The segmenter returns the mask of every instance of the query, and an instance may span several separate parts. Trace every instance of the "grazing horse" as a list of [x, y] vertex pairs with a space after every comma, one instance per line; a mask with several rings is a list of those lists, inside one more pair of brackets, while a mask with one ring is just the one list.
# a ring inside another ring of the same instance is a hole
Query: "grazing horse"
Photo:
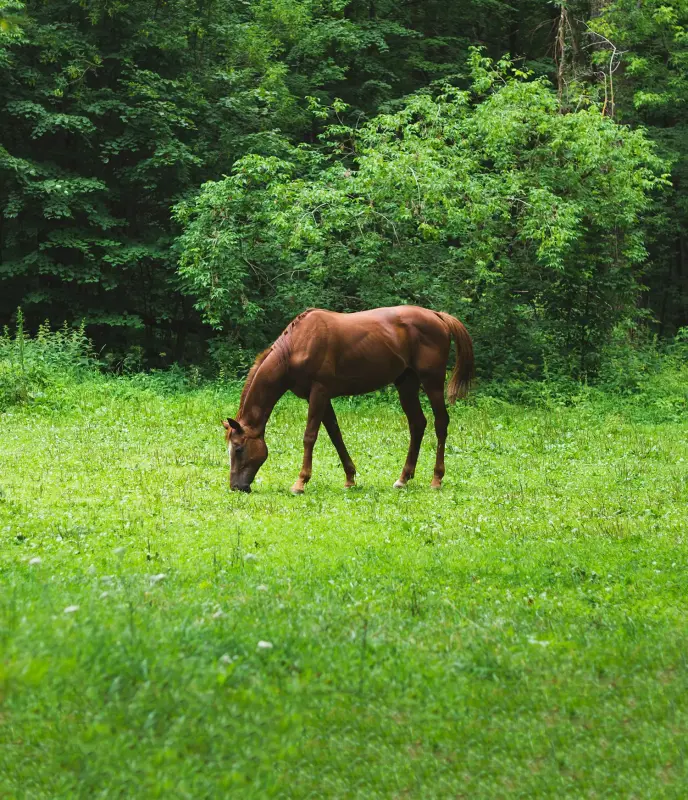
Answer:
[[343, 465], [347, 487], [353, 486], [356, 470], [344, 443], [331, 401], [333, 397], [364, 394], [394, 383], [409, 424], [410, 442], [405, 465], [394, 487], [401, 488], [413, 477], [426, 424], [419, 397], [421, 385], [428, 396], [434, 416], [437, 439], [436, 461], [431, 487], [439, 489], [444, 475], [444, 452], [449, 419], [444, 399], [446, 369], [452, 336], [456, 346], [456, 363], [446, 393], [450, 403], [466, 395], [474, 373], [474, 358], [471, 338], [461, 322], [448, 314], [411, 306], [399, 306], [346, 314], [311, 308], [297, 316], [274, 343], [258, 356], [246, 379], [237, 418], [223, 421], [231, 464], [230, 483], [232, 489], [248, 492], [258, 470], [267, 459], [268, 451], [264, 438], [266, 424], [277, 401], [289, 390], [309, 403], [307, 424], [304, 436], [304, 460], [298, 479], [291, 488], [292, 493], [301, 494], [312, 473], [312, 455], [319, 429], [323, 422]]

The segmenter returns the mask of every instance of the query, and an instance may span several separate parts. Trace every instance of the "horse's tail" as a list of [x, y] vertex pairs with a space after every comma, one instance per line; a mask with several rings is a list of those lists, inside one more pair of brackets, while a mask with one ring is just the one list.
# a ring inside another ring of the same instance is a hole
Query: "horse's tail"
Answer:
[[464, 325], [456, 318], [444, 312], [437, 312], [441, 319], [446, 323], [455, 342], [456, 356], [455, 366], [447, 388], [447, 397], [450, 404], [455, 404], [457, 397], [462, 398], [466, 396], [475, 375], [475, 364], [472, 340]]

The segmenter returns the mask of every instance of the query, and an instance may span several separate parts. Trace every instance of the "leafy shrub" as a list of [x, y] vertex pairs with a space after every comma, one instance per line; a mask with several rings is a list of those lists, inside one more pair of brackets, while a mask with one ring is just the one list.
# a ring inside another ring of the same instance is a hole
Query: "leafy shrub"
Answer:
[[654, 335], [645, 328], [638, 328], [634, 326], [620, 325], [613, 330], [611, 338], [604, 349], [598, 381], [600, 387], [614, 394], [631, 395], [641, 392], [643, 387], [652, 376], [674, 366], [671, 351]]
[[33, 338], [25, 332], [21, 309], [17, 315], [16, 329], [13, 336], [6, 326], [0, 338], [0, 411], [6, 410], [11, 406], [36, 402], [55, 402], [54, 389], [94, 373], [97, 367], [91, 345], [82, 326], [73, 330], [64, 325], [61, 330], [52, 331], [48, 322], [41, 325]]
[[[672, 342], [654, 342], [636, 350], [633, 363], [629, 364], [629, 369], [634, 369], [639, 378], [635, 379], [635, 389], [625, 392], [628, 396], [628, 406], [633, 409], [635, 418], [653, 422], [668, 420], [677, 421], [684, 418], [688, 410], [688, 328], [681, 328]], [[619, 349], [619, 355], [614, 355], [614, 359], [622, 358], [623, 350]], [[606, 388], [613, 390], [617, 387], [607, 382]], [[610, 358], [610, 364], [615, 362]]]
[[246, 375], [252, 364], [256, 354], [252, 351], [244, 348], [238, 340], [218, 337], [208, 342], [208, 353], [212, 371], [212, 377], [221, 381], [235, 378], [239, 375]]

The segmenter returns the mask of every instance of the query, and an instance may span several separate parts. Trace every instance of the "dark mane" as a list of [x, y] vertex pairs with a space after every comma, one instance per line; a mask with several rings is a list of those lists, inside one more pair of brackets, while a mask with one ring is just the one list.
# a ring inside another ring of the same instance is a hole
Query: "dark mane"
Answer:
[[253, 365], [249, 371], [241, 394], [238, 414], [239, 418], [243, 412], [245, 401], [254, 379], [260, 367], [274, 349], [280, 359], [286, 361], [291, 353], [291, 339], [290, 335], [296, 325], [314, 309], [309, 308], [293, 319], [274, 343], [259, 354], [255, 360]]
[[280, 336], [274, 343], [272, 347], [277, 351], [280, 358], [286, 361], [291, 353], [291, 334], [294, 328], [309, 314], [316, 309], [310, 308], [302, 312], [290, 322]]
[[254, 363], [250, 369], [245, 382], [240, 399], [238, 414], [239, 418], [241, 417], [244, 407], [244, 403], [255, 376], [259, 368], [263, 362], [271, 352], [274, 345], [271, 345], [258, 355]]

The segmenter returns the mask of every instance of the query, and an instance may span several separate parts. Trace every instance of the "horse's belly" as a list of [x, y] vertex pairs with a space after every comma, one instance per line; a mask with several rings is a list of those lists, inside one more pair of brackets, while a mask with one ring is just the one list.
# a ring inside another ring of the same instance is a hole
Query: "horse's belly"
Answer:
[[330, 380], [332, 396], [357, 395], [364, 394], [375, 391], [395, 382], [408, 366], [400, 357], [388, 358], [384, 363], [377, 362], [373, 363], [362, 361], [357, 364], [338, 364]]
[[335, 397], [361, 395], [371, 393], [395, 382], [401, 373], [388, 377], [372, 379], [366, 377], [357, 379], [348, 378], [344, 379], [331, 378], [326, 381], [321, 378], [311, 382], [304, 380], [292, 383], [290, 390], [297, 396], [303, 399], [309, 398], [313, 383], [317, 383], [325, 386], [329, 397]]
[[341, 396], [362, 395], [379, 390], [392, 383], [397, 379], [398, 375], [387, 380], [366, 380], [354, 381], [350, 380], [344, 381], [335, 381], [331, 390], [331, 396], [336, 397]]

